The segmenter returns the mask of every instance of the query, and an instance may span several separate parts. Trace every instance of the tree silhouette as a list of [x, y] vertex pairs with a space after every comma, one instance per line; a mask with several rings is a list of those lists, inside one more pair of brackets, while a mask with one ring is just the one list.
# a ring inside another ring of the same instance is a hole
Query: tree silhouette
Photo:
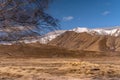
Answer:
[[18, 40], [23, 38], [24, 37], [30, 36], [39, 35], [43, 34], [48, 31], [58, 29], [58, 20], [54, 18], [50, 15], [45, 12], [45, 11], [48, 7], [50, 2], [52, 1], [50, 0], [0, 0], [0, 40], [9, 41], [14, 40]]

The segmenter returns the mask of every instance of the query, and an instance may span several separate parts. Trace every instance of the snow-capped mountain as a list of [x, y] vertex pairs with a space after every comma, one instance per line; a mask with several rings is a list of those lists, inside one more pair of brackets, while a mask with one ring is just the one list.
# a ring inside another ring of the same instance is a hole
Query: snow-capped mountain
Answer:
[[120, 28], [108, 29], [95, 29], [79, 28], [75, 28], [75, 29], [68, 31], [67, 31], [61, 35], [52, 40], [53, 41], [48, 42], [48, 45], [52, 45], [61, 47], [72, 50], [76, 49], [74, 50], [90, 51], [97, 51], [101, 52], [103, 51], [107, 52], [105, 51], [109, 51], [113, 52], [118, 51], [120, 52]]
[[90, 29], [86, 28], [82, 27], [84, 28], [78, 27], [76, 28], [75, 28], [69, 31], [74, 31], [78, 33], [85, 32], [92, 34], [103, 35], [117, 36], [119, 36], [120, 34], [120, 27], [117, 28], [105, 29], [100, 28], [102, 29]]
[[[66, 31], [67, 30], [59, 30], [51, 32], [50, 32], [42, 36], [30, 37], [25, 38], [25, 39], [17, 41], [19, 42], [27, 44], [30, 43], [34, 43], [38, 42], [43, 44], [47, 44], [48, 42], [52, 40]], [[16, 43], [16, 41], [12, 41], [8, 42], [6, 41], [0, 41], [0, 44], [5, 45], [11, 45], [15, 43]]]
[[45, 44], [50, 41], [52, 40], [66, 31], [67, 30], [59, 30], [57, 31], [52, 32], [45, 34], [47, 35], [42, 36], [42, 38], [40, 40], [41, 43]]
[[[18, 42], [29, 43], [34, 43], [39, 42], [45, 44], [46, 44], [50, 41], [54, 39], [58, 36], [62, 34], [67, 31], [73, 31], [79, 33], [85, 32], [93, 35], [106, 35], [115, 36], [119, 36], [120, 34], [120, 27], [107, 29], [101, 29], [103, 28], [99, 29], [89, 29], [85, 27], [79, 27], [69, 30], [58, 30], [51, 32], [50, 32], [46, 34], [41, 37], [38, 36], [37, 38], [33, 38], [27, 39], [27, 38], [23, 40], [22, 40]], [[7, 45], [11, 45], [15, 43], [15, 41], [11, 42], [7, 42], [1, 41], [0, 44]]]
[[49, 33], [43, 36], [40, 40], [40, 42], [45, 44], [54, 39], [58, 36], [62, 34], [67, 31], [73, 31], [79, 33], [86, 32], [93, 35], [95, 34], [98, 35], [106, 35], [115, 36], [119, 36], [120, 34], [120, 27], [108, 29], [90, 29], [83, 27], [79, 27], [69, 30], [60, 30], [52, 32]]

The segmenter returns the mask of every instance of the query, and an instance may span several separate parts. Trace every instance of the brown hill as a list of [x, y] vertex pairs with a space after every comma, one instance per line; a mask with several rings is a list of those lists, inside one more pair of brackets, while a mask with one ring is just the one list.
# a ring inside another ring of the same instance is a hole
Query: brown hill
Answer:
[[66, 55], [63, 53], [71, 54], [71, 52], [65, 49], [59, 48], [52, 46], [45, 45], [38, 43], [33, 43], [31, 44], [21, 44], [7, 45], [0, 45], [0, 57], [39, 57], [37, 58], [42, 57], [55, 57], [59, 56], [60, 57], [62, 55]]
[[[78, 58], [83, 57], [81, 58], [86, 57], [95, 57], [108, 56], [112, 56], [104, 52], [91, 51], [75, 50], [69, 50], [64, 48], [48, 45], [46, 45], [38, 43], [33, 43], [31, 44], [22, 44], [6, 45], [0, 45], [0, 58], [3, 58], [1, 57], [6, 58]], [[120, 55], [118, 54], [117, 54], [118, 56]]]
[[101, 56], [104, 54], [93, 54], [97, 52], [93, 51], [82, 51], [72, 50], [68, 50], [63, 48], [47, 45], [46, 45], [38, 43], [35, 43], [31, 44], [22, 44], [6, 45], [0, 45], [0, 59], [1, 57], [12, 58], [66, 58], [64, 57], [71, 58], [83, 57], [84, 55], [84, 57], [89, 56], [89, 57], [92, 56], [90, 57], [97, 56]]
[[81, 33], [77, 33], [72, 31], [68, 31], [63, 34], [59, 36], [47, 44], [52, 45], [66, 48], [72, 50], [70, 49], [75, 50], [91, 51], [106, 52], [116, 52], [118, 51], [119, 53], [120, 49], [120, 37], [111, 36], [107, 35], [99, 35], [89, 34], [85, 32]]

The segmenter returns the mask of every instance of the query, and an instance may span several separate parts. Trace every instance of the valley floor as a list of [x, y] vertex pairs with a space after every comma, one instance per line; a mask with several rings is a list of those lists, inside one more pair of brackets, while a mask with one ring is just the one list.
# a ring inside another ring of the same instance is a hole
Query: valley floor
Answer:
[[106, 57], [102, 58], [83, 58], [75, 59], [59, 58], [42, 58], [38, 59], [30, 58], [26, 59], [20, 58], [0, 58], [0, 80], [120, 80], [120, 58], [118, 57]]

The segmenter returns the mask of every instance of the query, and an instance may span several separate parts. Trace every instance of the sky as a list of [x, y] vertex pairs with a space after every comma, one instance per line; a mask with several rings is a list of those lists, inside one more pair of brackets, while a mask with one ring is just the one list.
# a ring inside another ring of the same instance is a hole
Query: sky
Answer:
[[50, 4], [49, 8], [48, 13], [54, 17], [58, 19], [59, 19], [60, 22], [59, 23], [61, 27], [61, 29], [72, 29], [76, 27], [80, 27], [93, 28], [104, 28], [116, 26], [120, 26], [120, 0], [55, 0]]

